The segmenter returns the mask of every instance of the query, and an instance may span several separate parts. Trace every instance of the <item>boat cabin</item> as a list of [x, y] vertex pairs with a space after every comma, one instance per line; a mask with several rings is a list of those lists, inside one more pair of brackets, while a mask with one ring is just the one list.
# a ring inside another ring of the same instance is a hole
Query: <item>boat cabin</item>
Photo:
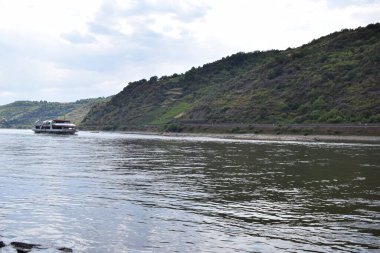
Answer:
[[36, 133], [54, 133], [69, 134], [73, 134], [77, 131], [76, 126], [76, 125], [72, 123], [68, 120], [62, 120], [54, 119], [56, 120], [52, 120], [38, 121], [36, 122], [33, 131]]

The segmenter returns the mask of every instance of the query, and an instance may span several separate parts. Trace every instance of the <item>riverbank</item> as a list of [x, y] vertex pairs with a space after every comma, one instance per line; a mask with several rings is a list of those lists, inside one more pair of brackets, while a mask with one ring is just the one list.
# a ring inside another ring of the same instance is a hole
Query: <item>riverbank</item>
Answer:
[[344, 142], [355, 142], [376, 143], [380, 143], [380, 136], [356, 136], [352, 135], [350, 136], [328, 135], [279, 135], [261, 134], [257, 135], [253, 134], [242, 134], [240, 135], [232, 135], [228, 137], [230, 138], [239, 139], [260, 140], [286, 141], [291, 141], [314, 142], [318, 141], [329, 142], [337, 142], [335, 141]]
[[270, 141], [285, 141], [308, 142], [342, 142], [346, 143], [350, 142], [361, 143], [367, 143], [380, 144], [380, 136], [349, 135], [297, 135], [285, 134], [281, 135], [273, 134], [227, 134], [205, 133], [187, 133], [183, 132], [179, 133], [169, 132], [165, 132], [161, 133], [157, 132], [142, 132], [124, 132], [130, 134], [157, 135], [176, 137], [193, 137], [202, 138], [200, 137], [212, 138], [236, 140], [247, 140]]
[[132, 126], [134, 125], [128, 125], [120, 127], [101, 125], [103, 126], [78, 126], [81, 128], [87, 130], [92, 130], [97, 131], [101, 130], [114, 131], [120, 131], [157, 132], [168, 132], [216, 134], [241, 134], [270, 135], [275, 135], [284, 136], [288, 135], [303, 136], [313, 135], [352, 136], [380, 136], [380, 123], [340, 123], [332, 124], [328, 123], [292, 124], [254, 124], [232, 123], [215, 123], [211, 124], [198, 122], [197, 123], [180, 121], [180, 122], [164, 125], [153, 125], [155, 124]]
[[297, 124], [236, 124], [232, 123], [214, 124], [205, 124], [181, 122], [179, 125], [168, 125], [168, 130], [180, 130], [184, 132], [205, 133], [215, 133], [248, 134], [291, 135], [313, 135], [354, 136], [380, 136], [380, 124], [376, 123], [365, 124], [357, 123], [349, 123], [329, 124], [325, 123]]

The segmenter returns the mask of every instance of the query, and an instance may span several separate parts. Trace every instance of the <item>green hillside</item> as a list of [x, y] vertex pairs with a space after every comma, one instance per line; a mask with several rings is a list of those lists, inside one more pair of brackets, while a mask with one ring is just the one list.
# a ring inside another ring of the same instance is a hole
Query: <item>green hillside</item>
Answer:
[[96, 104], [107, 100], [104, 98], [98, 98], [96, 99], [85, 99], [70, 103], [63, 103], [40, 101], [41, 102], [33, 101], [19, 101], [6, 105], [0, 106], [0, 127], [13, 128], [31, 128], [36, 120], [41, 120], [61, 118], [69, 119], [78, 125], [82, 121], [83, 117], [87, 114], [91, 107]]
[[267, 123], [282, 124], [305, 123], [380, 123], [380, 24], [371, 24], [366, 27], [353, 30], [346, 29], [329, 35], [297, 48], [262, 52], [239, 53], [188, 71], [184, 74], [150, 78], [131, 83], [106, 103], [94, 106], [82, 122], [82, 126], [89, 128], [128, 130], [159, 129], [181, 127], [191, 124], [246, 124]]

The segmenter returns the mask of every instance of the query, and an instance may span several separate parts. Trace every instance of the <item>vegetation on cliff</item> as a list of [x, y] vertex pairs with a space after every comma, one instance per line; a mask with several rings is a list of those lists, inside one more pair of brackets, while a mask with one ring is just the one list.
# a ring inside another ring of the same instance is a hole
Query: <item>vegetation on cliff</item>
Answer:
[[6, 105], [0, 106], [0, 127], [11, 128], [31, 128], [36, 120], [41, 120], [61, 118], [66, 118], [71, 120], [78, 125], [93, 105], [108, 100], [104, 98], [98, 98], [96, 99], [85, 99], [70, 103], [64, 103], [41, 101], [19, 101]]
[[130, 83], [121, 92], [105, 103], [94, 106], [83, 120], [82, 125], [89, 128], [126, 130], [130, 129], [171, 128], [178, 130], [189, 124], [244, 124], [267, 123], [283, 124], [302, 123], [347, 123], [360, 122], [365, 123], [380, 122], [380, 24], [371, 24], [366, 27], [353, 30], [346, 29], [315, 40], [298, 48], [289, 48], [285, 50], [274, 50], [263, 52], [239, 53], [188, 71], [184, 74], [150, 78]]

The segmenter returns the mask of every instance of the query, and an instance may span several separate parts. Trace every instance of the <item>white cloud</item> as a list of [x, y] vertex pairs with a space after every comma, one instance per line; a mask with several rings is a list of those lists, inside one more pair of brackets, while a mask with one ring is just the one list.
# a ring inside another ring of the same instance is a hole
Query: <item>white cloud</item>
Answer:
[[25, 33], [37, 33], [46, 36], [52, 36], [59, 37], [61, 33], [69, 32], [73, 30], [86, 29], [86, 23], [93, 18], [94, 13], [100, 6], [101, 0], [82, 0], [78, 1], [74, 0], [57, 1], [47, 0], [26, 0], [22, 1], [6, 0], [2, 0], [0, 3], [0, 29], [3, 30], [5, 29], [9, 31]]
[[[243, 0], [227, 1], [211, 0], [213, 7], [202, 22], [198, 23], [193, 32], [204, 42], [211, 41], [222, 41], [225, 47], [232, 51], [239, 49], [243, 51], [265, 50], [272, 49], [282, 49], [299, 46], [321, 36], [346, 28], [353, 28], [373, 22], [379, 21], [380, 13], [380, 1], [365, 4], [361, 1], [351, 1], [351, 5], [341, 6], [340, 8], [330, 7], [332, 1], [320, 0], [309, 1], [301, 0], [286, 0], [278, 1], [274, 0], [262, 1], [251, 1]], [[371, 14], [371, 19], [367, 14]]]
[[27, 0], [23, 1], [3, 0], [0, 3], [0, 105], [21, 99], [28, 100], [71, 101], [82, 98], [113, 95], [120, 91], [128, 82], [156, 75], [169, 75], [176, 72], [181, 73], [194, 66], [198, 66], [236, 52], [286, 48], [299, 46], [321, 36], [346, 28], [353, 28], [380, 21], [380, 0], [269, 0], [265, 1], [243, 0], [77, 0], [54, 1], [48, 0]]
[[92, 36], [88, 34], [84, 34], [74, 31], [66, 34], [61, 35], [63, 36], [61, 37], [71, 43], [82, 43], [86, 44], [91, 43], [95, 43], [96, 41], [95, 37]]

